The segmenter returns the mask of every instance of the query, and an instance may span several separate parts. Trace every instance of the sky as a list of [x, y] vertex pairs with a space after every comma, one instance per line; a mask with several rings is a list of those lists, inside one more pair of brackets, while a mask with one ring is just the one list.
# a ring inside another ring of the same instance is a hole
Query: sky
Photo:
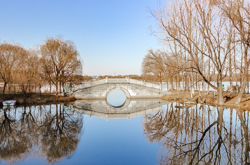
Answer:
[[151, 29], [156, 30], [156, 22], [149, 12], [149, 8], [154, 11], [159, 4], [159, 0], [66, 0], [0, 0], [0, 43], [7, 42], [19, 43], [27, 49], [38, 46], [44, 43], [47, 37], [60, 37], [64, 40], [71, 40], [75, 45], [83, 62], [83, 75], [118, 75], [141, 74], [141, 64], [144, 57], [149, 49], [161, 49], [161, 44], [153, 34]]

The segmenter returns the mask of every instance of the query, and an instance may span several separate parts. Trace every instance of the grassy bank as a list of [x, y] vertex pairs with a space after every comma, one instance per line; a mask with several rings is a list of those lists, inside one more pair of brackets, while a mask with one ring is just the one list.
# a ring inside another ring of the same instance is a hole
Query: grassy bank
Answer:
[[[199, 103], [211, 105], [215, 106], [219, 105], [217, 103], [217, 94], [213, 92], [210, 92], [209, 94], [206, 92], [198, 92], [196, 91], [193, 95], [192, 99], [191, 97], [191, 93], [189, 92], [174, 92], [174, 94], [166, 96], [163, 96], [162, 99], [166, 101], [173, 101], [181, 103]], [[223, 106], [235, 108], [239, 108], [250, 109], [250, 94], [244, 94], [242, 99], [240, 103], [239, 104], [235, 104], [236, 98], [238, 96], [237, 94], [233, 94], [229, 92], [224, 92], [223, 94], [224, 102]]]
[[0, 103], [2, 106], [2, 102], [6, 100], [16, 100], [16, 104], [18, 105], [22, 105], [39, 104], [55, 103], [62, 102], [71, 102], [77, 99], [71, 96], [67, 97], [59, 96], [48, 94], [38, 94], [34, 93], [30, 94], [30, 93], [25, 95], [23, 94], [0, 94]]

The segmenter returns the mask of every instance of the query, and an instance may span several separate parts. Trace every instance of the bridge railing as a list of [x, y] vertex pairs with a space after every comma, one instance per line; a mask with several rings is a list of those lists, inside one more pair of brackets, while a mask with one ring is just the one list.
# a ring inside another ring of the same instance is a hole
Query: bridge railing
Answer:
[[86, 88], [99, 85], [104, 84], [106, 83], [105, 79], [100, 80], [91, 82], [85, 82], [79, 85], [77, 85], [73, 87], [73, 91], [75, 91], [79, 89]]
[[147, 82], [140, 81], [136, 80], [130, 79], [130, 83], [131, 83], [144, 86], [149, 87], [160, 89], [161, 89], [161, 86], [159, 85]]
[[95, 86], [104, 84], [113, 83], [128, 84], [126, 83], [141, 85], [146, 87], [150, 87], [158, 89], [161, 89], [161, 86], [156, 84], [151, 83], [143, 81], [136, 80], [127, 78], [118, 78], [112, 79], [114, 78], [110, 79], [106, 78], [107, 79], [104, 79], [96, 81], [90, 82], [86, 82], [84, 83], [73, 87], [73, 91], [75, 91], [79, 89]]

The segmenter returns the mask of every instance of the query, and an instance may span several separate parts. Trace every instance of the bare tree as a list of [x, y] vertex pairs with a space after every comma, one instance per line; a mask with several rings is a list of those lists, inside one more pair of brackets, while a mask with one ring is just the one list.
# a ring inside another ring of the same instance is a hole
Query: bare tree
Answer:
[[241, 0], [229, 0], [224, 2], [221, 6], [221, 8], [225, 17], [228, 18], [236, 31], [236, 37], [238, 41], [240, 46], [243, 49], [240, 49], [236, 50], [242, 53], [244, 62], [240, 64], [244, 65], [244, 70], [241, 71], [241, 73], [244, 73], [243, 79], [243, 83], [241, 87], [241, 90], [237, 98], [236, 103], [237, 104], [240, 102], [246, 86], [248, 82], [248, 72], [250, 61], [249, 57], [250, 41], [250, 3], [249, 1]]
[[[189, 0], [185, 0], [181, 1], [175, 0], [174, 3], [168, 6], [163, 9], [159, 9], [155, 15], [154, 15], [158, 22], [161, 30], [161, 34], [163, 34], [163, 39], [168, 45], [172, 46], [175, 41], [187, 54], [189, 58], [187, 58], [190, 62], [191, 70], [199, 74], [203, 80], [205, 82], [214, 89], [218, 91], [218, 103], [221, 104], [223, 103], [223, 96], [222, 81], [225, 76], [227, 71], [225, 66], [230, 52], [232, 48], [231, 46], [232, 40], [232, 33], [229, 29], [229, 25], [228, 21], [220, 17], [222, 14], [218, 7], [211, 5], [208, 1], [202, 0], [195, 1]], [[211, 66], [215, 69], [215, 72], [217, 80], [217, 86], [212, 84], [207, 76], [207, 69], [202, 66], [205, 61], [211, 62]], [[201, 59], [205, 60], [202, 63]]]
[[30, 93], [35, 86], [35, 84], [39, 84], [40, 79], [39, 68], [39, 59], [38, 54], [37, 54], [32, 50], [23, 50], [23, 53], [18, 55], [17, 59], [16, 64], [17, 62], [17, 66], [15, 69], [15, 83], [18, 84], [24, 94], [28, 93], [26, 92], [29, 91]]
[[4, 82], [3, 93], [5, 93], [6, 88], [7, 84], [9, 84], [13, 79], [14, 68], [16, 67], [16, 63], [17, 57], [25, 51], [20, 45], [16, 45], [9, 43], [4, 43], [0, 45], [0, 76]]
[[[70, 77], [76, 74], [81, 74], [81, 63], [78, 56], [79, 55], [73, 43], [68, 41], [63, 41], [62, 39], [58, 38], [47, 38], [47, 39], [44, 44], [41, 45], [40, 49], [42, 57], [41, 60], [41, 64], [43, 69], [43, 73], [45, 77], [51, 81], [56, 87], [56, 93], [61, 92], [61, 88], [64, 83], [68, 81]], [[57, 89], [59, 88], [60, 90]]]
[[165, 53], [159, 50], [153, 51], [152, 49], [150, 50], [149, 50], [147, 55], [144, 58], [142, 64], [142, 70], [143, 74], [146, 74], [153, 75], [157, 76], [157, 80], [155, 81], [159, 81], [161, 85], [162, 83], [164, 74], [166, 73], [165, 58]]

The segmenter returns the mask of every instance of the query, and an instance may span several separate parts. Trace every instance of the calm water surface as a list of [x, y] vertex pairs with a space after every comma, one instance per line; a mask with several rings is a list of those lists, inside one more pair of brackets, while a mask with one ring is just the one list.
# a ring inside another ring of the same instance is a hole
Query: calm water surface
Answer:
[[0, 107], [0, 164], [7, 164], [106, 164], [143, 164], [141, 165], [152, 164], [247, 164], [249, 161], [249, 111], [213, 107], [205, 105], [185, 105], [174, 103], [167, 103], [160, 100], [127, 100], [123, 107], [117, 108], [112, 107], [104, 100], [94, 100], [92, 101], [78, 101], [69, 105], [43, 105], [26, 107], [10, 108]]

